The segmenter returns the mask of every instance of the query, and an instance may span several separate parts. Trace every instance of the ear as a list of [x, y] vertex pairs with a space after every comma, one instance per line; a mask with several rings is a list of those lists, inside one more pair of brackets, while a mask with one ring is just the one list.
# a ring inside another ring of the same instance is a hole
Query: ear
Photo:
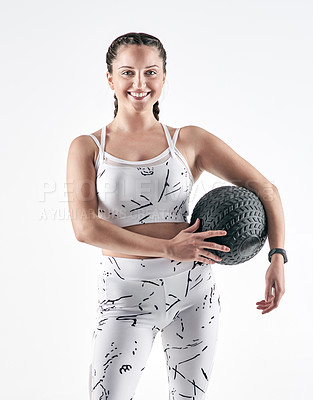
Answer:
[[110, 87], [113, 91], [114, 89], [113, 77], [107, 70], [106, 75], [107, 79]]
[[166, 76], [166, 72], [164, 72], [163, 77], [163, 84], [164, 86]]

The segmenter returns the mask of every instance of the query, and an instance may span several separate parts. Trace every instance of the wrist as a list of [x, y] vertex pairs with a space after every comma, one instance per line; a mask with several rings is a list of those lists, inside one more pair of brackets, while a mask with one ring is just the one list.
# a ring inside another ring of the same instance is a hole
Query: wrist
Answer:
[[168, 239], [158, 239], [159, 243], [159, 247], [160, 253], [159, 257], [164, 257], [169, 258], [170, 250], [170, 244]]
[[278, 255], [283, 257], [283, 261], [285, 264], [288, 260], [286, 252], [286, 250], [282, 248], [274, 248], [272, 249], [271, 249], [268, 255], [268, 259], [271, 263], [272, 261], [272, 257], [274, 256], [276, 257], [275, 261], [279, 260]]
[[161, 251], [161, 255], [162, 257], [171, 258], [172, 252], [172, 244], [171, 239], [160, 239], [161, 241], [160, 249]]
[[273, 262], [277, 263], [284, 264], [284, 258], [282, 254], [280, 253], [276, 253], [271, 256], [271, 263]]

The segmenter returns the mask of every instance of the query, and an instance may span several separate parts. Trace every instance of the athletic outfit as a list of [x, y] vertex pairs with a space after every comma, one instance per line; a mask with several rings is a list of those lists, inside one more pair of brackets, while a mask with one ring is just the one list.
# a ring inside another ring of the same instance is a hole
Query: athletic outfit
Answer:
[[[162, 257], [136, 259], [101, 255], [98, 264], [98, 306], [96, 311], [97, 321], [92, 340], [91, 377], [91, 400], [132, 400], [141, 375], [151, 350], [156, 335], [160, 330], [167, 367], [169, 390], [169, 400], [180, 400], [184, 399], [199, 400], [204, 399], [212, 368], [218, 335], [220, 306], [220, 299], [211, 265], [197, 261], [177, 261]], [[101, 144], [94, 135], [90, 135], [99, 147], [99, 151], [95, 166], [99, 217], [121, 227], [154, 222], [187, 222], [189, 197], [194, 180], [186, 160], [175, 146], [180, 129], [176, 130], [172, 139], [166, 125], [161, 123], [168, 142], [168, 148], [152, 159], [141, 161], [126, 161], [105, 152], [106, 126], [101, 131]]]
[[97, 173], [96, 181], [98, 201], [98, 216], [121, 227], [138, 224], [158, 222], [187, 222], [189, 196], [194, 182], [192, 174], [186, 161], [175, 145], [180, 129], [176, 130], [172, 140], [169, 132], [166, 126], [162, 124], [165, 131], [169, 147], [157, 156], [149, 160], [139, 161], [126, 161], [105, 152], [106, 126], [102, 129], [100, 145], [95, 136], [91, 135], [99, 147], [99, 151], [95, 166]]

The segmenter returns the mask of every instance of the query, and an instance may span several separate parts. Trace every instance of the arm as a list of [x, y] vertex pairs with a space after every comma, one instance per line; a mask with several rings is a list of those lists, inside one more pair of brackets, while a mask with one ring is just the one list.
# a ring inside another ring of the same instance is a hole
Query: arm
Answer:
[[88, 225], [85, 235], [82, 236], [80, 241], [97, 247], [103, 248], [122, 253], [136, 255], [159, 257], [166, 257], [167, 253], [167, 240], [148, 236], [129, 231], [97, 217], [93, 219], [93, 223]]
[[[193, 126], [192, 131], [196, 148], [196, 162], [197, 168], [201, 171], [207, 171], [236, 185], [244, 187], [252, 191], [258, 195], [264, 206], [267, 215], [268, 225], [268, 238], [270, 249], [277, 247], [284, 248], [285, 240], [285, 225], [283, 209], [278, 189], [255, 168], [248, 162], [240, 156], [219, 138], [207, 131], [199, 127]], [[268, 299], [272, 298], [274, 302], [266, 312], [278, 306], [280, 299], [284, 293], [283, 258], [281, 254], [274, 254], [268, 271], [266, 275], [266, 288], [265, 295], [266, 301], [261, 306], [265, 308]], [[271, 296], [272, 286], [275, 290], [275, 296]]]
[[94, 147], [93, 143], [87, 135], [81, 135], [73, 140], [69, 149], [67, 163], [67, 184], [68, 202], [72, 225], [77, 240], [94, 246], [128, 254], [161, 257], [166, 257], [168, 241], [163, 239], [151, 237], [128, 231], [98, 217], [96, 189], [96, 174], [94, 166]]
[[[213, 249], [223, 251], [228, 251], [225, 246], [213, 243], [208, 243], [204, 239], [208, 237], [221, 236], [226, 233], [222, 231], [194, 232], [198, 229], [199, 221], [181, 231], [172, 239], [155, 238], [126, 230], [102, 219], [97, 216], [96, 175], [93, 159], [95, 155], [91, 140], [85, 134], [73, 140], [70, 146], [67, 163], [68, 201], [71, 219], [75, 235], [78, 241], [99, 247], [128, 254], [157, 257], [165, 257], [182, 261], [204, 261], [203, 255], [217, 261], [221, 259], [207, 249]], [[215, 263], [206, 258], [207, 263]]]

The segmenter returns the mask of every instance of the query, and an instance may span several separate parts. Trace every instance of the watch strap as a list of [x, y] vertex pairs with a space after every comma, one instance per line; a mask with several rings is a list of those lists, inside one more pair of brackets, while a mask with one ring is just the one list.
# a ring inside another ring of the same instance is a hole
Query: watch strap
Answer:
[[288, 261], [286, 251], [284, 249], [280, 248], [275, 248], [271, 249], [268, 255], [269, 262], [271, 262], [271, 258], [273, 254], [278, 253], [282, 254], [284, 258], [284, 263], [286, 263]]

